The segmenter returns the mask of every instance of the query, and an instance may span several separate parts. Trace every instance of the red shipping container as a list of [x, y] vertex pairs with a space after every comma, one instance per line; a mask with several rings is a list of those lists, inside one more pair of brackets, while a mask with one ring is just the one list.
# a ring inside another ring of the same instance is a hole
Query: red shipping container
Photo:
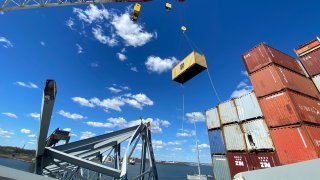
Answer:
[[312, 81], [308, 78], [299, 74], [293, 72], [285, 68], [273, 64], [259, 70], [254, 73], [250, 74], [250, 79], [254, 88], [257, 97], [265, 96], [287, 88], [291, 89], [316, 98], [320, 97], [319, 93]]
[[304, 121], [315, 123], [320, 123], [320, 101], [314, 99], [297, 93], [292, 91], [287, 90], [274, 94], [259, 99], [259, 103], [264, 116], [266, 122], [269, 127], [277, 127], [286, 125], [295, 124], [299, 122]]
[[320, 157], [320, 126], [305, 125], [303, 126], [308, 133], [312, 142], [313, 142], [315, 148], [317, 152], [319, 157]]
[[275, 63], [292, 70], [300, 74], [304, 75], [303, 71], [294, 58], [280, 51], [265, 44], [262, 43], [252, 49], [248, 52], [242, 55], [242, 58], [249, 74], [254, 72], [271, 63]]
[[254, 170], [258, 169], [262, 169], [269, 168], [277, 166], [280, 166], [280, 163], [276, 154], [277, 153], [272, 152], [268, 152], [262, 153], [263, 152], [259, 152], [257, 153], [251, 153], [249, 154], [251, 162], [252, 168], [250, 168]]
[[319, 46], [320, 46], [320, 38], [318, 37], [314, 38], [316, 39], [311, 40], [311, 41], [299, 46], [298, 48], [295, 48], [295, 51], [296, 53], [299, 57], [305, 54], [310, 52], [311, 51], [315, 49]]
[[320, 46], [319, 48], [315, 50], [300, 57], [300, 59], [303, 65], [307, 71], [310, 76], [314, 76], [320, 74]]
[[276, 150], [280, 163], [284, 165], [285, 164], [289, 164], [308, 160], [315, 159], [318, 157], [314, 147], [305, 130], [299, 126], [285, 126], [287, 127], [274, 128], [270, 129], [270, 131]]
[[251, 170], [251, 164], [249, 155], [246, 153], [240, 153], [232, 152], [228, 152], [227, 155], [228, 162], [230, 170], [230, 173], [232, 178], [238, 173]]

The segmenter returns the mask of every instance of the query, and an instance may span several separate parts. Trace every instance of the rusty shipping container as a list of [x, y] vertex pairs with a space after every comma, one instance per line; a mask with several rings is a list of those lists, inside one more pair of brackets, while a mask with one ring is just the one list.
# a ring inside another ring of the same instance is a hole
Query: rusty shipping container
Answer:
[[230, 173], [232, 178], [238, 173], [251, 170], [251, 164], [249, 155], [246, 153], [228, 152], [227, 154], [228, 164], [229, 162]]
[[304, 75], [304, 73], [300, 66], [298, 64], [296, 59], [282, 52], [263, 43], [259, 44], [259, 45], [252, 49], [248, 52], [242, 55], [242, 58], [246, 67], [246, 68], [249, 73], [250, 74], [268, 65], [268, 64], [275, 63], [292, 70], [300, 74]]
[[262, 169], [269, 168], [273, 167], [280, 166], [280, 163], [276, 153], [272, 152], [260, 152], [256, 153], [250, 153], [249, 155], [251, 163], [251, 169], [255, 170], [258, 169]]
[[269, 131], [267, 126], [264, 120], [262, 119], [259, 119], [255, 120], [249, 121], [242, 123], [242, 127], [248, 150], [251, 151], [260, 150], [258, 151], [267, 150], [274, 150], [274, 148]]
[[223, 130], [224, 138], [226, 146], [226, 150], [229, 151], [245, 151], [246, 149], [246, 144], [244, 138], [243, 133], [239, 124], [229, 124], [231, 125], [227, 125], [223, 126]]
[[206, 116], [206, 120], [207, 128], [208, 130], [216, 128], [219, 128], [220, 126], [220, 121], [218, 112], [217, 108], [214, 108], [206, 110], [205, 114]]
[[318, 74], [320, 74], [320, 45], [319, 48], [311, 52], [300, 57], [300, 59], [302, 63], [306, 69], [310, 76], [314, 76]]
[[287, 127], [274, 128], [270, 129], [271, 134], [274, 144], [276, 148], [280, 163], [283, 165], [285, 164], [289, 164], [308, 160], [315, 159], [318, 157], [315, 148], [313, 144], [308, 136], [307, 132], [300, 126], [285, 126]]
[[289, 90], [288, 90], [277, 93], [267, 96], [259, 99], [259, 103], [264, 116], [266, 122], [269, 127], [275, 127], [293, 124], [303, 121], [315, 123], [320, 123], [320, 101], [297, 93]]
[[234, 122], [239, 122], [239, 119], [236, 107], [234, 102], [235, 101], [231, 99], [231, 100], [224, 102], [218, 105], [219, 115], [220, 113], [220, 119], [222, 124], [226, 124]]
[[299, 46], [300, 47], [295, 48], [295, 51], [298, 56], [301, 56], [310, 52], [311, 52], [316, 49], [320, 46], [320, 38], [318, 37], [316, 37], [316, 38], [306, 43]]
[[293, 72], [285, 68], [275, 65], [269, 65], [250, 75], [250, 78], [256, 94], [258, 98], [259, 97], [265, 96], [287, 88], [308, 95], [312, 97], [319, 98], [320, 94], [311, 80], [306, 77], [299, 74]]
[[318, 157], [320, 157], [320, 126], [307, 125], [303, 125], [303, 126], [307, 132], [310, 138], [313, 143], [318, 154]]

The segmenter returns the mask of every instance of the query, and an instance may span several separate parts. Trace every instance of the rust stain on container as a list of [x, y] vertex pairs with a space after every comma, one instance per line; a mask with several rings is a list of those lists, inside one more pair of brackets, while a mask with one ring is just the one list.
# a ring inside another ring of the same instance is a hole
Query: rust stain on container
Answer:
[[252, 49], [248, 52], [242, 55], [242, 58], [246, 67], [246, 68], [249, 73], [252, 73], [271, 63], [275, 63], [292, 70], [300, 74], [304, 75], [303, 71], [294, 58], [282, 52], [263, 43], [262, 43]]
[[280, 166], [280, 163], [276, 153], [272, 152], [261, 152], [257, 153], [250, 153], [249, 156], [251, 161], [251, 165], [252, 165], [251, 169], [255, 170], [258, 169], [262, 169], [269, 168], [273, 167]]
[[308, 160], [315, 159], [318, 157], [313, 144], [310, 140], [306, 132], [303, 127], [297, 126], [288, 126], [286, 127], [274, 128], [270, 130], [273, 141], [281, 164], [289, 164]]
[[317, 152], [319, 157], [320, 157], [320, 126], [304, 125], [303, 126], [308, 133], [311, 140], [312, 141]]
[[316, 123], [320, 123], [320, 101], [311, 98], [297, 93], [292, 91], [287, 90], [268, 96], [259, 99], [259, 103], [267, 124], [270, 127], [275, 127], [293, 124], [303, 121], [311, 122]]
[[300, 59], [302, 63], [306, 69], [310, 76], [314, 76], [318, 74], [320, 74], [320, 46], [319, 48], [315, 50], [300, 57]]
[[250, 158], [248, 154], [244, 153], [228, 152], [227, 154], [228, 164], [229, 162], [230, 173], [232, 178], [238, 173], [251, 170], [250, 166], [251, 166]]
[[273, 64], [263, 68], [256, 72], [251, 74], [250, 77], [253, 86], [255, 90], [256, 96], [259, 97], [271, 94], [286, 88], [291, 89], [316, 98], [320, 97], [319, 93], [312, 81], [306, 77], [299, 74], [293, 72], [287, 69]]

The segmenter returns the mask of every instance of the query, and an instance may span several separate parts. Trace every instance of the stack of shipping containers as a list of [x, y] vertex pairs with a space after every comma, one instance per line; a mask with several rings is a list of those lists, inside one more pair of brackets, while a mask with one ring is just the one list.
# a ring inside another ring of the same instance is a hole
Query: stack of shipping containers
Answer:
[[297, 60], [290, 56], [278, 50], [264, 44], [259, 45], [243, 55], [243, 59], [261, 108], [266, 123], [269, 128], [278, 157], [281, 164], [288, 164], [317, 158], [317, 144], [319, 144], [320, 129], [318, 125], [320, 122], [320, 103], [319, 99], [320, 95], [311, 79], [306, 76], [303, 66], [300, 66]]
[[274, 152], [274, 147], [267, 126], [264, 121], [262, 115], [257, 99], [253, 91], [252, 92], [238, 98], [230, 100], [220, 104], [215, 108], [206, 111], [206, 118], [210, 145], [212, 158], [213, 169], [214, 175], [216, 179], [230, 179], [236, 174], [240, 172], [271, 167], [279, 165], [277, 157]]
[[274, 48], [262, 43], [243, 55], [242, 57], [250, 78], [254, 91], [237, 98], [221, 103], [217, 107], [210, 109], [205, 112], [208, 131], [213, 170], [215, 179], [230, 179], [236, 174], [240, 172], [271, 167], [293, 163], [314, 159], [320, 157], [320, 95], [318, 90], [320, 90], [320, 38], [316, 39], [299, 47], [295, 51], [300, 58], [301, 62], [290, 56]]

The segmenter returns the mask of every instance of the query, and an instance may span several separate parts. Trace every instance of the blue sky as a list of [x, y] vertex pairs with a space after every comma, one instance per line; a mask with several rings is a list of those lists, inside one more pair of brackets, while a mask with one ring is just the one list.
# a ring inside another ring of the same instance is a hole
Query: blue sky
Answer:
[[[37, 117], [40, 112], [42, 92], [46, 79], [56, 79], [58, 92], [49, 132], [58, 127], [71, 129], [72, 141], [134, 125], [140, 117], [151, 120], [156, 160], [196, 161], [196, 157], [192, 149], [195, 142], [192, 136], [193, 125], [187, 115], [194, 114], [196, 118], [201, 150], [201, 162], [210, 162], [210, 158], [206, 128], [202, 113], [218, 104], [206, 72], [202, 73], [185, 84], [183, 89], [179, 83], [171, 81], [171, 67], [192, 51], [180, 30], [181, 25], [187, 25], [187, 35], [201, 52], [205, 54], [210, 73], [222, 101], [250, 90], [251, 86], [240, 56], [258, 43], [265, 42], [295, 57], [293, 48], [319, 35], [320, 26], [316, 18], [320, 16], [318, 8], [320, 3], [316, 0], [305, 3], [296, 0], [288, 1], [274, 1], [262, 2], [250, 0], [238, 1], [218, 1], [214, 0], [196, 1], [187, 0], [183, 5], [173, 1], [173, 8], [171, 12], [165, 11], [163, 2], [157, 1], [143, 4], [138, 23], [134, 24], [129, 19], [134, 3], [113, 3], [91, 6], [86, 5], [13, 11], [0, 14], [1, 27], [0, 34], [0, 145], [22, 146], [26, 143], [26, 148], [34, 149], [39, 123]], [[185, 116], [184, 131], [182, 131], [182, 93], [185, 93]]]

